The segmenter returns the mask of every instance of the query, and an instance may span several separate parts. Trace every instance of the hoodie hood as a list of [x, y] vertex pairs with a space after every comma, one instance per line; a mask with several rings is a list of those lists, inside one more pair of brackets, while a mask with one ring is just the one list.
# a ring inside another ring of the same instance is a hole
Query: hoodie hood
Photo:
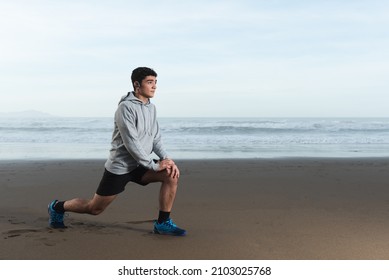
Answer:
[[119, 104], [123, 102], [124, 101], [130, 101], [136, 104], [146, 105], [146, 106], [150, 104], [150, 100], [145, 104], [139, 99], [136, 97], [134, 92], [132, 91], [130, 92], [128, 92], [128, 94], [124, 96], [122, 96], [119, 102]]

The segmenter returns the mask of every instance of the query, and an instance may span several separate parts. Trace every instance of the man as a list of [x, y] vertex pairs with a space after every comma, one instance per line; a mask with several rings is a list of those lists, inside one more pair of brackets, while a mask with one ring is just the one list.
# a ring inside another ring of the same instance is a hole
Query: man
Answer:
[[[174, 224], [170, 216], [177, 189], [180, 172], [174, 161], [170, 159], [162, 145], [160, 129], [156, 117], [156, 109], [149, 99], [154, 97], [157, 81], [157, 73], [152, 69], [145, 67], [140, 67], [133, 70], [131, 78], [134, 91], [129, 93], [120, 100], [115, 116], [115, 126], [112, 138], [112, 145], [109, 157], [105, 164], [105, 171], [94, 197], [90, 199], [77, 198], [65, 201], [54, 200], [48, 205], [49, 219], [49, 225], [53, 228], [66, 228], [63, 221], [65, 212], [85, 213], [93, 215], [97, 215], [104, 211], [111, 202], [125, 189], [125, 185], [130, 181], [142, 185], [146, 185], [153, 182], [161, 182], [159, 198], [159, 217], [154, 223], [154, 233], [181, 236], [186, 234], [185, 230], [178, 227]], [[152, 159], [151, 155], [152, 151], [161, 159], [157, 161]]]

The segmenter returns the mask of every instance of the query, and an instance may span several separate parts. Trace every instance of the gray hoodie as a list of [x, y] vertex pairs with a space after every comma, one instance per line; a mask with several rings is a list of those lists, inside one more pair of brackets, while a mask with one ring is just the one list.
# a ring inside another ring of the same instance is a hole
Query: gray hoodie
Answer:
[[151, 153], [153, 152], [161, 159], [169, 158], [162, 145], [161, 139], [161, 135], [158, 123], [156, 119], [156, 110], [154, 105], [149, 101], [146, 105], [134, 95], [134, 92], [129, 92], [128, 95], [122, 97], [119, 103], [118, 108], [115, 114], [114, 123], [115, 125], [111, 144], [110, 155], [105, 164], [105, 168], [110, 172], [118, 175], [125, 174], [130, 172], [140, 165], [158, 172], [159, 164], [154, 162]]

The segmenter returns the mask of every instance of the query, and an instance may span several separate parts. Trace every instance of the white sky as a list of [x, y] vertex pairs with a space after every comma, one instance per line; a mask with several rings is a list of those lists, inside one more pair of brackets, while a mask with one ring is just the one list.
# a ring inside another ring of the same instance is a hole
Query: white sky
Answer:
[[148, 65], [158, 72], [158, 89], [154, 101], [161, 117], [389, 117], [389, 1], [367, 0], [334, 1], [246, 0], [226, 1], [201, 0], [193, 1], [166, 0], [162, 1], [104, 1], [56, 0], [40, 1], [0, 0], [0, 113], [33, 109], [60, 116], [85, 116], [104, 117], [113, 115], [120, 97], [130, 90], [130, 73], [135, 67]]

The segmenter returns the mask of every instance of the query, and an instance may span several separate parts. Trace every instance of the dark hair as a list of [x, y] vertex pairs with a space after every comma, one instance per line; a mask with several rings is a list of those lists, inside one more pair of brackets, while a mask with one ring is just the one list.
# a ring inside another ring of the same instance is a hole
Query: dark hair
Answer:
[[133, 87], [135, 88], [134, 83], [137, 82], [140, 84], [142, 83], [143, 79], [144, 79], [148, 76], [152, 76], [157, 77], [157, 73], [152, 69], [147, 67], [139, 67], [135, 69], [134, 69], [131, 76], [131, 79]]

